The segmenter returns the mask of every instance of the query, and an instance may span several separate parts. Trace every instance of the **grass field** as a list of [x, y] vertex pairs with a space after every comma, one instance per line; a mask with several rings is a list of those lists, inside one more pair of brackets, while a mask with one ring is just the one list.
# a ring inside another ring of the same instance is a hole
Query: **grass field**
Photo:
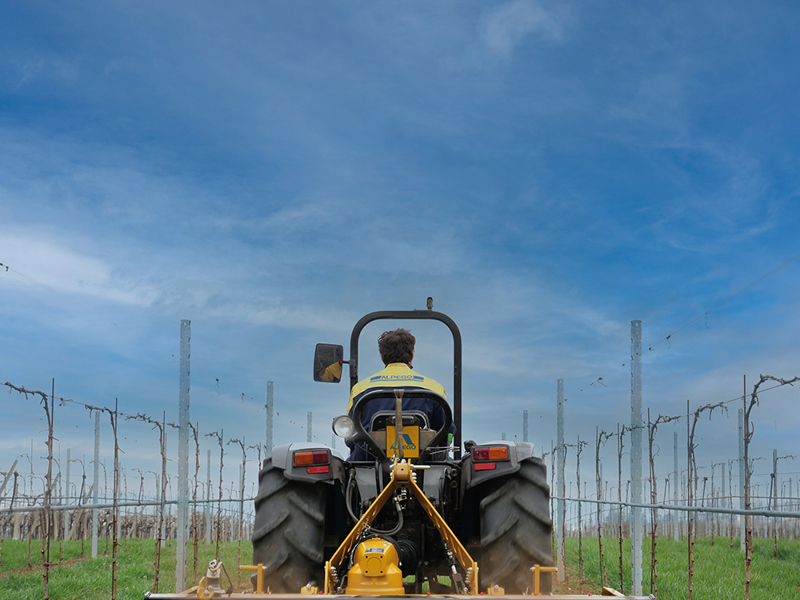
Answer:
[[[100, 539], [97, 559], [80, 559], [80, 542], [64, 542], [62, 546], [66, 566], [57, 566], [50, 569], [50, 597], [54, 600], [109, 600], [111, 592], [111, 551], [104, 557], [105, 541]], [[0, 546], [2, 553], [0, 561], [0, 598], [19, 600], [41, 600], [43, 596], [41, 558], [41, 541], [33, 542], [32, 564], [35, 570], [27, 569], [28, 542], [4, 540]], [[128, 540], [127, 549], [123, 540], [118, 551], [118, 599], [123, 600], [142, 600], [146, 591], [152, 590], [154, 571], [153, 563], [155, 550], [153, 540]], [[175, 545], [174, 540], [171, 545], [162, 548], [159, 592], [175, 592]], [[221, 548], [221, 557], [235, 585], [237, 574], [237, 543], [222, 543]], [[214, 558], [215, 546], [199, 544], [198, 578], [204, 575], [209, 560]], [[249, 563], [252, 557], [252, 548], [249, 542], [242, 542], [242, 562]], [[51, 542], [51, 562], [59, 562], [61, 558], [58, 542]], [[243, 588], [250, 574], [242, 574], [242, 584]], [[86, 555], [90, 555], [90, 542], [86, 542]], [[193, 557], [193, 550], [190, 545], [189, 554]], [[189, 577], [192, 570], [190, 562]]]
[[[744, 598], [745, 580], [744, 554], [739, 551], [739, 541], [736, 537], [734, 548], [730, 548], [730, 539], [717, 538], [713, 547], [710, 538], [699, 538], [695, 545], [695, 559], [692, 598], [698, 600], [739, 600]], [[751, 600], [800, 599], [800, 541], [778, 540], [779, 559], [774, 558], [772, 540], [755, 539], [751, 572]], [[665, 536], [658, 539], [657, 586], [657, 600], [683, 600], [688, 595], [688, 550], [685, 538], [678, 543]], [[620, 590], [618, 538], [602, 538], [609, 586]], [[599, 584], [601, 580], [597, 538], [584, 539], [584, 572], [587, 580]], [[566, 557], [568, 576], [573, 580], [580, 579], [578, 564], [578, 540], [569, 538], [566, 545]], [[623, 542], [623, 571], [625, 592], [630, 594], [630, 539]], [[644, 595], [650, 594], [650, 540], [647, 539], [644, 548], [645, 563], [643, 582]]]
[[[737, 600], [744, 597], [744, 559], [738, 548], [738, 542], [731, 548], [728, 540], [718, 538], [712, 548], [710, 538], [699, 538], [695, 547], [696, 560], [693, 582], [693, 597], [697, 600]], [[109, 598], [111, 589], [111, 557], [103, 555], [106, 544], [101, 540], [98, 559], [80, 559], [80, 541], [63, 544], [64, 565], [53, 567], [50, 574], [50, 596], [55, 600], [97, 600]], [[800, 541], [779, 541], [779, 559], [773, 558], [772, 540], [756, 540], [752, 571], [751, 596], [752, 600], [769, 600], [800, 599]], [[33, 543], [32, 569], [27, 569], [28, 542], [4, 540], [0, 546], [0, 599], [37, 600], [43, 598], [40, 543]], [[152, 540], [129, 540], [127, 551], [123, 540], [118, 557], [118, 598], [140, 600], [152, 586], [154, 545]], [[658, 600], [681, 600], [687, 598], [687, 551], [685, 541], [676, 543], [664, 536], [658, 543]], [[601, 584], [596, 538], [584, 538], [584, 564], [586, 583], [581, 589], [599, 592]], [[618, 541], [614, 538], [603, 539], [609, 586], [620, 589]], [[162, 549], [160, 592], [174, 592], [175, 543]], [[580, 582], [577, 539], [568, 539], [566, 548], [569, 580], [574, 587]], [[237, 543], [221, 544], [222, 558], [236, 584]], [[214, 557], [214, 547], [200, 544], [198, 576], [203, 575], [208, 561]], [[630, 544], [627, 540], [623, 548], [624, 590], [630, 592]], [[249, 543], [242, 543], [242, 562], [249, 563], [252, 551]], [[51, 562], [62, 561], [58, 543], [51, 544]], [[648, 565], [644, 571], [644, 593], [650, 592], [650, 574]], [[646, 541], [645, 554], [649, 566], [649, 541]], [[242, 587], [247, 578], [242, 575]]]

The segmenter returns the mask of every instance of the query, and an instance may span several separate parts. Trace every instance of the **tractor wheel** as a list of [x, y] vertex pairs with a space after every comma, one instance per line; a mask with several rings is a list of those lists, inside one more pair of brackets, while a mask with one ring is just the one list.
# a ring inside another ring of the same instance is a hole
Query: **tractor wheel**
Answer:
[[[535, 564], [542, 566], [552, 566], [551, 545], [551, 522], [549, 506], [549, 490], [544, 462], [538, 458], [529, 458], [520, 462], [520, 470], [510, 476], [486, 484], [494, 488], [480, 500], [480, 590], [497, 585], [505, 589], [505, 594], [533, 594], [533, 575], [531, 569]], [[542, 574], [540, 581], [540, 594], [551, 594], [551, 574]]]
[[255, 501], [255, 523], [252, 537], [253, 551], [253, 564], [264, 564], [264, 590], [268, 589], [273, 593], [300, 593], [301, 588], [311, 581], [322, 587], [324, 574], [323, 556], [326, 500], [327, 491], [325, 483], [312, 483], [295, 481], [285, 478], [283, 469], [274, 466], [268, 458], [259, 474], [259, 491]]

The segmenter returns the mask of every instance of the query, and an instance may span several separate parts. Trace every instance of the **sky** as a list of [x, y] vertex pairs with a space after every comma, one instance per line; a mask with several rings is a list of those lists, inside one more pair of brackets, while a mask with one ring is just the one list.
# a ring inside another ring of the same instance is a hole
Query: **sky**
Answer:
[[[556, 381], [564, 379], [566, 439], [590, 442], [582, 457], [591, 466], [596, 428], [610, 432], [631, 421], [631, 320], [643, 322], [643, 410], [667, 417], [723, 401], [728, 404], [697, 423], [698, 465], [736, 459], [740, 397], [763, 373], [786, 379], [800, 375], [800, 303], [798, 61], [800, 8], [789, 2], [598, 3], [516, 0], [443, 2], [47, 2], [3, 3], [0, 19], [0, 381], [96, 406], [177, 421], [181, 320], [191, 320], [191, 417], [203, 435], [215, 430], [253, 446], [264, 443], [267, 381], [274, 382], [275, 444], [306, 440], [307, 412], [313, 412], [313, 440], [331, 445], [330, 420], [347, 409], [348, 385], [317, 384], [310, 379], [316, 342], [348, 344], [353, 324], [371, 311], [424, 309], [428, 297], [460, 327], [464, 346], [464, 440], [522, 439], [522, 411], [529, 413], [529, 437], [539, 453], [549, 451], [556, 434]], [[786, 387], [764, 393], [753, 413], [756, 474], [768, 473], [774, 448], [782, 458], [779, 470], [800, 475], [798, 390]], [[18, 458], [21, 469], [44, 473], [44, 412], [35, 400], [9, 390], [0, 403], [0, 472]], [[414, 368], [452, 388], [452, 338], [439, 322], [409, 324], [418, 341]], [[91, 460], [93, 419], [78, 403], [57, 404], [55, 431], [60, 451]], [[120, 420], [122, 463], [157, 468], [157, 436], [144, 423]], [[381, 322], [367, 326], [361, 340], [362, 376], [380, 369], [376, 336], [403, 323]], [[678, 431], [685, 469], [686, 419], [657, 430], [663, 478], [672, 467], [673, 434]], [[108, 459], [110, 434], [103, 420], [103, 455]], [[202, 453], [219, 447], [203, 436]], [[617, 456], [609, 441], [606, 461]]]

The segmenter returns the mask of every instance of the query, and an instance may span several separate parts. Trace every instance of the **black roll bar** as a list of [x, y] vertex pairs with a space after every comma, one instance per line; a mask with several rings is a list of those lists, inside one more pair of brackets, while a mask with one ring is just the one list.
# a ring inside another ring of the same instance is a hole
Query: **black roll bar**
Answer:
[[461, 459], [462, 429], [462, 344], [460, 331], [453, 319], [443, 313], [431, 310], [414, 310], [410, 311], [377, 311], [366, 315], [357, 322], [351, 334], [349, 367], [350, 371], [350, 390], [359, 382], [358, 367], [358, 343], [361, 332], [366, 325], [377, 320], [389, 319], [436, 320], [445, 324], [450, 330], [453, 336], [454, 346], [453, 397], [453, 415], [457, 430], [455, 436], [455, 459]]

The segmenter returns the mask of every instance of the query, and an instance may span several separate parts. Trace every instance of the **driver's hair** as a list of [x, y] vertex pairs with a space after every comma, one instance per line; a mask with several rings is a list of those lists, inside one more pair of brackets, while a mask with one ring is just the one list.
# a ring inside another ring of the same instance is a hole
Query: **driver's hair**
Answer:
[[407, 330], [399, 327], [398, 329], [384, 332], [378, 339], [378, 343], [380, 354], [385, 365], [393, 363], [403, 363], [410, 364], [413, 358], [415, 343], [415, 337]]

